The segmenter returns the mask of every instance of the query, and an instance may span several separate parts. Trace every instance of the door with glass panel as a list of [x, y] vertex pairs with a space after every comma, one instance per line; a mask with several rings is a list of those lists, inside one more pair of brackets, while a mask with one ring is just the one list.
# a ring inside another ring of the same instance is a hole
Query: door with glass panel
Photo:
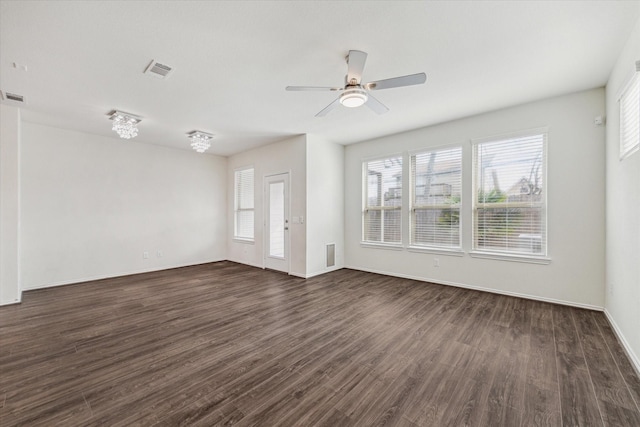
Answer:
[[265, 267], [271, 269], [289, 273], [289, 177], [288, 173], [284, 173], [265, 177], [265, 262]]

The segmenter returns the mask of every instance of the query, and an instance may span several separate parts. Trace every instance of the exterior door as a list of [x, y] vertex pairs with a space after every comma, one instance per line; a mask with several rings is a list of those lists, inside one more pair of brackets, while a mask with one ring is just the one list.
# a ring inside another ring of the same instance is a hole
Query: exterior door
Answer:
[[289, 273], [289, 173], [284, 173], [265, 177], [265, 233], [265, 267], [271, 269]]

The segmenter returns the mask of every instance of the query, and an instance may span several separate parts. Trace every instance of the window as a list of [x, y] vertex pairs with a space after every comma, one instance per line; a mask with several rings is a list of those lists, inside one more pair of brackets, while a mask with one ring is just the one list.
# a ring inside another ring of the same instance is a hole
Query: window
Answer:
[[254, 168], [248, 168], [235, 171], [234, 181], [235, 203], [234, 239], [248, 240], [252, 241], [254, 238]]
[[403, 166], [402, 157], [398, 156], [372, 161], [363, 162], [364, 185], [363, 242], [397, 244], [402, 244], [401, 216], [402, 212], [402, 170]]
[[[634, 75], [627, 85], [625, 86], [619, 99], [620, 109], [620, 156], [621, 160], [638, 151], [640, 144], [640, 68]], [[635, 66], [640, 67], [640, 62]]]
[[474, 251], [500, 253], [512, 255], [523, 255], [546, 256], [546, 129], [516, 137], [501, 139], [474, 141], [473, 149], [473, 176], [474, 180], [473, 211], [474, 228], [473, 247]]
[[418, 153], [411, 156], [411, 183], [412, 187], [411, 210], [411, 246], [451, 249], [461, 249], [460, 228], [462, 147], [455, 147]]

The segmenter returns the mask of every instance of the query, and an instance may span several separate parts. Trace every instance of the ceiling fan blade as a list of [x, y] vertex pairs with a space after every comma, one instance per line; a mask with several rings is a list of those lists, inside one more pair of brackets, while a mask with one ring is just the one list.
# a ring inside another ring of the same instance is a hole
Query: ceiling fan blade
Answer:
[[410, 75], [371, 82], [367, 83], [364, 87], [369, 90], [379, 90], [391, 88], [407, 86], [421, 84], [425, 83], [426, 79], [426, 73], [418, 73]]
[[314, 116], [317, 117], [323, 117], [325, 116], [338, 105], [339, 101], [339, 98], [336, 98], [335, 100], [322, 110]]
[[370, 109], [378, 114], [383, 114], [389, 111], [388, 107], [387, 107], [374, 97], [370, 94], [368, 94], [368, 99], [366, 103], [366, 104]]
[[350, 50], [347, 59], [348, 65], [347, 84], [360, 84], [362, 77], [362, 75], [367, 57], [367, 53], [360, 51], [354, 50]]
[[321, 87], [301, 86], [287, 86], [285, 89], [288, 91], [342, 91], [343, 89], [344, 88], [326, 87]]

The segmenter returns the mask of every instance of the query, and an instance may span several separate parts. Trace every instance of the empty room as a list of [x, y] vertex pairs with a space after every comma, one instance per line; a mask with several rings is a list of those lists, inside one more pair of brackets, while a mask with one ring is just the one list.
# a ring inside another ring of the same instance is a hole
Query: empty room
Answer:
[[0, 0], [0, 426], [29, 426], [640, 426], [640, 1], [133, 1]]

